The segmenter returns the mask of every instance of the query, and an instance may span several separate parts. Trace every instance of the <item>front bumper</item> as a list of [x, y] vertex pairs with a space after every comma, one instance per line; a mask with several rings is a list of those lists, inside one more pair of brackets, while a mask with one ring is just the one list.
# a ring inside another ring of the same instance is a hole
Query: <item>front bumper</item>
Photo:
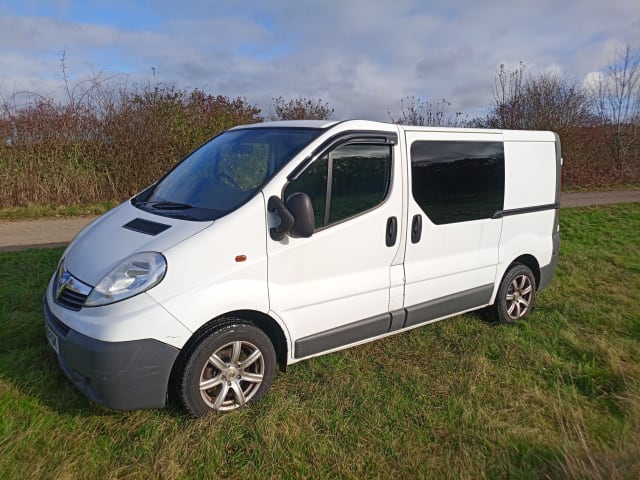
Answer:
[[178, 348], [154, 339], [148, 339], [114, 342], [101, 341], [84, 335], [70, 328], [54, 315], [45, 298], [44, 305], [45, 324], [57, 338], [57, 357], [62, 370], [78, 389], [94, 402], [115, 410], [128, 410], [163, 407], [166, 403], [168, 385], [172, 367], [179, 352]]

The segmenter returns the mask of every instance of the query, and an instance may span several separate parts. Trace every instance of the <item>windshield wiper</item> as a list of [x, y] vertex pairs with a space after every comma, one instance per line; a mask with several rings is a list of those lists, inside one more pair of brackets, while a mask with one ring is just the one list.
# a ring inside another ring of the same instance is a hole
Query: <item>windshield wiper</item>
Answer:
[[188, 214], [184, 213], [175, 213], [170, 211], [166, 211], [162, 214], [165, 218], [166, 217], [184, 220], [193, 220], [198, 221], [199, 219], [198, 218]]
[[176, 202], [166, 201], [159, 201], [157, 202], [144, 202], [144, 204], [149, 206], [155, 209], [166, 210], [185, 210], [190, 209], [195, 207], [189, 204]]

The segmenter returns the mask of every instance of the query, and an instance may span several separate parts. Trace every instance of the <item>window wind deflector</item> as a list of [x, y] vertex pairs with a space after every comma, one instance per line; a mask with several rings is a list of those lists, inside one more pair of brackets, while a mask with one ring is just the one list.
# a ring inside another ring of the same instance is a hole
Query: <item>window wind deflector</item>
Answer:
[[396, 144], [388, 138], [384, 137], [373, 136], [371, 137], [355, 137], [348, 140], [340, 145], [364, 144]]
[[320, 145], [287, 176], [287, 180], [291, 181], [296, 179], [302, 172], [314, 159], [330, 149], [346, 144], [381, 144], [396, 145], [398, 142], [398, 136], [396, 132], [374, 131], [355, 131], [349, 131], [341, 132], [329, 138]]

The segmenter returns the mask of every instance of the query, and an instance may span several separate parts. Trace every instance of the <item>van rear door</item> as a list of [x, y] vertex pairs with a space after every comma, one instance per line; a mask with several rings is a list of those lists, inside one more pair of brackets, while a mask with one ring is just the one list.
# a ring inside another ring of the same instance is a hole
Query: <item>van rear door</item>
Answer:
[[502, 218], [492, 218], [495, 212], [502, 210], [504, 201], [504, 149], [502, 133], [417, 131], [405, 131], [409, 169], [408, 235], [406, 243], [405, 266], [406, 283], [405, 290], [406, 326], [414, 325], [486, 304], [490, 301], [495, 283]]

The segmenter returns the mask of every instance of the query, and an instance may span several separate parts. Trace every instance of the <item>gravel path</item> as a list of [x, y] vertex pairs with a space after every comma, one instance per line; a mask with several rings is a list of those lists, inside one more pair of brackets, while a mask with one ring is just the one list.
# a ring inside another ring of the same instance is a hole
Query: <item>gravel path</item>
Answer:
[[[44, 247], [63, 246], [69, 243], [76, 234], [96, 217], [76, 217], [74, 218], [51, 218], [35, 220], [13, 221], [0, 220], [0, 251], [10, 251], [36, 247]], [[561, 207], [574, 207], [618, 203], [640, 202], [640, 189], [634, 190], [574, 193], [561, 194]]]
[[74, 236], [85, 226], [97, 217], [73, 217], [71, 218], [49, 218], [34, 220], [8, 221], [0, 221], [0, 251], [6, 251], [19, 250], [34, 247], [46, 247], [63, 246], [69, 243]]
[[563, 193], [561, 196], [561, 207], [574, 207], [609, 204], [620, 203], [625, 203], [640, 202], [640, 189], [636, 190], [625, 190], [613, 191], [595, 192]]

